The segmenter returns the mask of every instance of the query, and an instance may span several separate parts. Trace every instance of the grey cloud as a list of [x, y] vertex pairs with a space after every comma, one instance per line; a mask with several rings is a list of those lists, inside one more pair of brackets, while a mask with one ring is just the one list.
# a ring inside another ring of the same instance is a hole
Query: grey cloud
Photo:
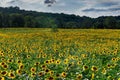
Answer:
[[[93, 18], [96, 14], [97, 17], [103, 15], [119, 15], [120, 9], [120, 0], [55, 0], [56, 1], [51, 7], [47, 7], [47, 4], [46, 4], [45, 5], [45, 1], [47, 1], [46, 3], [49, 3], [49, 1], [52, 1], [50, 0], [4, 0], [0, 0], [0, 5], [1, 7], [14, 6], [19, 6], [21, 9], [32, 10], [43, 12], [62, 13], [60, 12], [68, 14], [74, 14], [82, 16], [82, 15], [86, 16], [84, 15], [89, 16], [93, 16]], [[101, 12], [101, 14], [97, 13], [100, 12]], [[53, 0], [52, 0], [53, 1], [55, 1]]]
[[56, 0], [45, 0], [44, 3], [47, 4], [51, 3], [52, 4], [56, 2]]
[[19, 0], [12, 0], [6, 3], [12, 4], [16, 2], [19, 2]]
[[55, 0], [46, 0], [43, 2], [49, 6], [47, 7], [51, 7], [52, 5], [53, 4], [57, 1]]
[[118, 8], [111, 8], [107, 10], [111, 11], [120, 11], [120, 7]]
[[107, 10], [103, 9], [100, 9], [90, 8], [88, 9], [81, 10], [84, 12], [99, 12], [97, 11], [101, 12], [102, 10], [102, 12]]
[[115, 5], [119, 5], [119, 3], [117, 2], [104, 2], [96, 4], [96, 6], [107, 7], [114, 6]]
[[118, 8], [113, 8], [103, 9], [99, 9], [93, 8], [81, 10], [84, 12], [103, 12], [116, 11], [120, 11], [120, 7]]

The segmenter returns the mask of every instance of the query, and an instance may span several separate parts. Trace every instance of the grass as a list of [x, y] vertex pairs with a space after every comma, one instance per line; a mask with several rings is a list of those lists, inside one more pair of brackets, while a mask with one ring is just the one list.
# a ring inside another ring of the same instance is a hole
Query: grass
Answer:
[[96, 29], [66, 29], [59, 29], [59, 32], [53, 32], [52, 33], [50, 29], [39, 29], [35, 28], [31, 29], [27, 28], [25, 29], [21, 28], [17, 29], [13, 28], [12, 29], [6, 28], [8, 29], [0, 29], [0, 80], [12, 80], [10, 79], [17, 80], [28, 80], [26, 79], [34, 80], [87, 80], [119, 80], [120, 78], [120, 30], [114, 30], [102, 29], [104, 30]]

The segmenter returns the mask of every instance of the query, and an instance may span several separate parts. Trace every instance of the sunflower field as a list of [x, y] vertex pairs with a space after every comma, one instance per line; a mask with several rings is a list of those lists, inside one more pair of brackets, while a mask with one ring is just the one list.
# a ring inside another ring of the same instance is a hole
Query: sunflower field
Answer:
[[60, 28], [58, 32], [53, 32], [52, 33], [50, 29], [35, 29], [37, 28], [29, 29], [25, 28], [25, 29], [20, 28], [18, 29], [11, 29], [5, 28], [7, 29], [0, 29], [0, 80], [120, 80], [120, 30], [102, 29], [103, 30], [98, 29], [94, 30], [95, 29], [61, 29]]

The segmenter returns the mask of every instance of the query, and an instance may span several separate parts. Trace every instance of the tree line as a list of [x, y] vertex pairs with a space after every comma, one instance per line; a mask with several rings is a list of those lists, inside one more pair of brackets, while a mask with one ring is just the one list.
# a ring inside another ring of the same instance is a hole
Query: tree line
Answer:
[[71, 14], [73, 15], [69, 15], [62, 13], [47, 13], [32, 11], [21, 10], [19, 7], [0, 7], [0, 27], [3, 28], [19, 27], [38, 28], [50, 28], [54, 26], [55, 26], [59, 28], [64, 28], [68, 29], [72, 28], [73, 30], [73, 28], [88, 29], [90, 28], [95, 29], [120, 29], [120, 16], [102, 16], [97, 18], [93, 18], [87, 17], [85, 16], [81, 17], [77, 15]]

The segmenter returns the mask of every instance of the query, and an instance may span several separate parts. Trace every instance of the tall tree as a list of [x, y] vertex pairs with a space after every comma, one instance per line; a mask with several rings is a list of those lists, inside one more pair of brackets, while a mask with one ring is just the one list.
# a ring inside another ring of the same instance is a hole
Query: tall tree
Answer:
[[0, 13], [0, 27], [4, 26], [1, 24], [3, 23], [2, 20], [2, 13]]
[[11, 26], [14, 27], [22, 27], [26, 24], [25, 23], [23, 15], [19, 14], [12, 14], [10, 15], [11, 19]]
[[31, 16], [25, 16], [25, 27], [35, 27], [35, 22], [33, 17]]
[[110, 16], [111, 17], [107, 17], [105, 20], [105, 24], [107, 27], [105, 28], [108, 28], [112, 29], [116, 28], [116, 19], [114, 17]]

